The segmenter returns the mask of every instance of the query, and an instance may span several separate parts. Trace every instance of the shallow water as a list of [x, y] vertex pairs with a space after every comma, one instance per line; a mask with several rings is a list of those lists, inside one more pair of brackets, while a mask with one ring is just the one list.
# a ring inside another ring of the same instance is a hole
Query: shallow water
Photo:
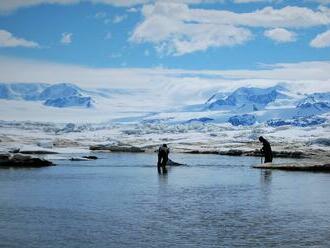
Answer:
[[155, 166], [155, 154], [97, 154], [102, 158], [95, 161], [81, 162], [57, 161], [58, 166], [38, 169], [0, 169], [0, 247], [243, 247], [330, 247], [330, 174], [301, 172], [270, 171], [251, 169], [250, 166], [260, 162], [259, 158], [221, 156], [217, 155], [198, 155], [172, 154], [172, 159], [177, 162], [185, 162], [188, 166], [170, 168], [167, 175], [158, 175]]

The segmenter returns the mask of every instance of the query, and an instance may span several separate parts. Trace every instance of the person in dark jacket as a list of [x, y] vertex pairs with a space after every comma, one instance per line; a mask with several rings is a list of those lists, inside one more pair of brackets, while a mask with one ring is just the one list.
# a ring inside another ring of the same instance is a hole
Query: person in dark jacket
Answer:
[[158, 173], [161, 174], [161, 172], [166, 173], [167, 173], [166, 166], [168, 159], [169, 151], [170, 153], [169, 149], [166, 144], [163, 144], [160, 148], [159, 146], [158, 155], [158, 161], [157, 165]]
[[264, 155], [265, 159], [264, 158], [264, 163], [268, 163], [272, 162], [273, 158], [273, 156], [271, 146], [269, 142], [264, 138], [261, 135], [259, 138], [259, 141], [263, 143], [263, 148], [262, 146], [261, 151]]

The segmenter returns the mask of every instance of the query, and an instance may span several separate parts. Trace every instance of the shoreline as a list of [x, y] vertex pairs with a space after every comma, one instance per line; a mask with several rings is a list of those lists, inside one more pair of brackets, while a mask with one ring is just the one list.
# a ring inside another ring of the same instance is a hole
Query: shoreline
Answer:
[[246, 156], [261, 157], [260, 149], [262, 145], [257, 140], [260, 135], [264, 135], [271, 142], [274, 158], [289, 158], [296, 159], [301, 162], [304, 160], [329, 163], [330, 159], [330, 138], [327, 138], [330, 131], [330, 126], [317, 127], [316, 129], [306, 128], [271, 128], [260, 125], [249, 127], [234, 127], [226, 125], [203, 124], [197, 125], [170, 125], [112, 124], [83, 127], [87, 129], [74, 128], [70, 130], [60, 127], [61, 133], [56, 124], [41, 125], [40, 123], [29, 123], [29, 125], [3, 125], [0, 129], [0, 152], [4, 153], [18, 149], [22, 154], [44, 157], [60, 157], [65, 154], [72, 154], [100, 152], [118, 152], [151, 153], [155, 152], [161, 144], [166, 143], [170, 147], [171, 153], [194, 154], [211, 154], [229, 156]]
[[[16, 151], [12, 152], [8, 151], [4, 153], [0, 153], [0, 157], [2, 157], [0, 168], [14, 167], [15, 168], [29, 168], [46, 167], [52, 165], [56, 165], [56, 160], [85, 161], [95, 160], [99, 158], [97, 154], [103, 153], [108, 154], [128, 153], [131, 154], [153, 154], [155, 157], [157, 150], [153, 149], [149, 149], [145, 150], [131, 146], [132, 147], [126, 145], [124, 148], [119, 146], [112, 146], [110, 150], [102, 149], [104, 150], [93, 150], [86, 148], [81, 148], [75, 152], [70, 148], [64, 149], [60, 152], [58, 151], [42, 149]], [[329, 152], [324, 152], [321, 154], [310, 153], [308, 154], [301, 151], [294, 151], [290, 152], [286, 151], [274, 151], [274, 158], [273, 163], [259, 164], [252, 166], [252, 168], [261, 169], [270, 169], [290, 171], [330, 172], [330, 156]], [[223, 151], [223, 150], [175, 150], [170, 153], [173, 154], [217, 155], [221, 156], [244, 157], [262, 157], [259, 150], [239, 150], [239, 149]], [[287, 158], [291, 162], [279, 163], [275, 160], [279, 158]], [[173, 162], [177, 166], [184, 164]]]

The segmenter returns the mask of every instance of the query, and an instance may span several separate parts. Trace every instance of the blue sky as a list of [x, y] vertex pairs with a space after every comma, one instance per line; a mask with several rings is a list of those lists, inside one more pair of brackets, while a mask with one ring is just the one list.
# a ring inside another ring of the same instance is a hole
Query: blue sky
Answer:
[[[72, 83], [84, 89], [116, 89], [110, 92], [128, 92], [114, 96], [108, 101], [99, 98], [97, 115], [112, 115], [117, 111], [152, 111], [186, 105], [204, 103], [210, 96], [219, 91], [228, 92], [241, 87], [268, 87], [283, 83], [297, 93], [330, 92], [330, 0], [304, 0], [296, 1], [274, 0], [68, 0], [0, 0], [0, 83]], [[69, 115], [61, 110], [49, 112], [38, 103], [11, 101], [3, 105], [2, 115], [29, 118], [33, 115], [43, 119]], [[85, 115], [78, 111], [79, 117]]]
[[[235, 26], [250, 31], [250, 37], [238, 44], [231, 44], [221, 45], [221, 37], [216, 38], [215, 45], [208, 45], [204, 48], [178, 54], [171, 48], [167, 48], [163, 51], [159, 51], [160, 44], [166, 44], [176, 37], [186, 36], [184, 40], [195, 39], [200, 43], [204, 42], [200, 34], [195, 37], [180, 31], [169, 36], [160, 41], [153, 41], [147, 30], [140, 34], [142, 41], [132, 40], [132, 34], [148, 19], [141, 12], [145, 5], [137, 4], [129, 6], [117, 6], [101, 3], [83, 2], [76, 4], [36, 4], [29, 6], [16, 5], [9, 11], [3, 11], [0, 17], [0, 30], [4, 30], [16, 38], [37, 43], [39, 47], [27, 47], [20, 45], [9, 47], [0, 43], [0, 55], [11, 57], [40, 60], [68, 64], [75, 64], [93, 67], [110, 67], [114, 68], [129, 67], [149, 68], [158, 67], [188, 69], [196, 70], [201, 69], [219, 70], [234, 69], [252, 69], [261, 64], [290, 63], [305, 61], [327, 61], [330, 57], [330, 39], [320, 47], [314, 47], [309, 44], [316, 36], [325, 32], [330, 28], [330, 24], [321, 19], [319, 24], [312, 23], [309, 27], [299, 27], [299, 20], [294, 24], [277, 26], [282, 29], [296, 34], [294, 40], [278, 41], [265, 36], [265, 31], [277, 28], [276, 23], [267, 27], [241, 24]], [[275, 10], [280, 10], [288, 6], [294, 6], [320, 13], [320, 8], [325, 8], [322, 15], [329, 17], [330, 10], [326, 9], [326, 4], [322, 7], [318, 2], [306, 1], [270, 1], [247, 3], [235, 3], [228, 1], [224, 3], [182, 4], [190, 10], [213, 10], [217, 11], [226, 10], [236, 13], [252, 13], [270, 6]], [[61, 39], [64, 34], [72, 37], [66, 44], [61, 43]], [[155, 24], [146, 27], [152, 29], [159, 29], [163, 26]], [[162, 1], [162, 5], [175, 4]], [[192, 22], [199, 21], [197, 16]], [[152, 1], [149, 5], [155, 5]], [[220, 28], [216, 32], [222, 32]]]

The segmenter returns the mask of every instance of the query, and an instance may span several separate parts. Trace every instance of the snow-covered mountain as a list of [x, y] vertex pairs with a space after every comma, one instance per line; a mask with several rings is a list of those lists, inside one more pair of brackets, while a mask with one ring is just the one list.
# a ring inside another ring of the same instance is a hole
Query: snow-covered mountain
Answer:
[[73, 84], [65, 83], [54, 84], [54, 85], [39, 83], [22, 83], [10, 84], [0, 83], [0, 99], [13, 100], [40, 101], [43, 101], [44, 106], [60, 107], [58, 108], [69, 107], [81, 107], [88, 108], [92, 107], [93, 103], [93, 99], [83, 90]]
[[228, 92], [224, 92], [218, 91], [220, 92], [217, 92], [210, 97], [205, 103], [206, 104], [211, 104], [215, 102], [223, 99], [227, 97], [230, 93]]
[[93, 103], [92, 97], [86, 95], [84, 91], [75, 85], [71, 84], [61, 83], [63, 84], [58, 84], [50, 86], [43, 91], [39, 96], [39, 100], [45, 100], [44, 105], [49, 106], [62, 108], [67, 107], [81, 107], [88, 108], [92, 107]]
[[[115, 121], [120, 122], [163, 123], [169, 124], [178, 123], [188, 124], [201, 123], [229, 123], [235, 126], [250, 126], [260, 123], [264, 123], [270, 126], [292, 125], [297, 126], [320, 125], [325, 122], [324, 116], [330, 116], [330, 92], [313, 93], [304, 95], [298, 94], [296, 90], [281, 84], [266, 88], [250, 87], [237, 88], [231, 92], [218, 90], [213, 94], [209, 90], [205, 101], [191, 105], [186, 105], [184, 101], [175, 108], [169, 104], [167, 108], [160, 109], [158, 104], [154, 104], [158, 99], [158, 95], [154, 92], [141, 89], [83, 89], [73, 84], [67, 83], [52, 84], [34, 83], [3, 84], [3, 82], [0, 86], [0, 98], [3, 102], [2, 118], [11, 120], [17, 116], [27, 119], [32, 119], [32, 111], [35, 116], [45, 115], [47, 121], [47, 114], [58, 120], [78, 118], [83, 120], [92, 119], [92, 120], [110, 118]], [[188, 103], [190, 99], [185, 99]], [[165, 97], [173, 97], [169, 95]]]
[[[248, 94], [243, 94], [244, 97], [239, 97], [240, 102], [245, 108], [243, 112], [243, 107], [230, 111], [231, 112], [240, 111], [241, 115], [234, 115], [227, 120], [233, 125], [252, 125], [257, 122], [264, 122], [271, 126], [279, 126], [286, 125], [299, 126], [303, 127], [323, 124], [327, 120], [319, 116], [330, 112], [330, 93], [326, 92], [322, 93], [316, 93], [308, 94], [304, 97], [289, 91], [281, 89], [280, 92], [276, 86], [274, 87], [261, 90], [256, 88], [248, 90]], [[250, 105], [252, 101], [254, 107], [256, 102], [261, 103], [264, 108], [252, 110], [246, 107]], [[242, 91], [239, 89], [229, 96], [236, 96], [237, 91]], [[274, 104], [276, 102], [282, 102], [278, 105]], [[250, 94], [256, 91], [256, 95]], [[248, 102], [244, 104], [244, 98]], [[258, 101], [250, 100], [252, 99], [258, 99]], [[268, 105], [272, 105], [271, 109]], [[287, 102], [287, 105], [282, 104]]]
[[327, 92], [323, 93], [315, 93], [308, 95], [302, 100], [298, 103], [297, 108], [300, 113], [299, 115], [310, 115], [322, 114], [330, 111], [330, 92]]
[[[213, 102], [208, 100], [207, 104], [209, 110], [235, 110], [241, 112], [253, 111], [257, 111], [265, 108], [269, 103], [274, 102], [279, 99], [286, 99], [290, 97], [284, 93], [287, 91], [281, 84], [276, 86], [267, 88], [247, 87], [243, 87], [239, 88], [223, 99], [219, 99]], [[219, 95], [219, 93], [216, 94]]]
[[82, 90], [76, 86], [72, 84], [65, 83], [61, 83], [59, 84], [51, 85], [43, 90], [40, 94], [39, 96], [39, 100], [47, 100], [52, 99], [69, 97], [73, 96], [77, 96], [82, 95], [81, 92]]
[[67, 107], [72, 107], [76, 106], [88, 108], [92, 107], [92, 105], [93, 101], [91, 97], [76, 96], [74, 95], [72, 96], [55, 98], [53, 99], [49, 99], [44, 102], [44, 105], [49, 106], [62, 108]]
[[250, 126], [259, 123], [265, 123], [270, 126], [292, 125], [293, 126], [303, 126], [322, 125], [327, 119], [321, 116], [330, 112], [330, 93], [325, 92], [321, 93], [314, 93], [303, 95], [295, 91], [295, 89], [291, 90], [283, 84], [280, 84], [275, 86], [266, 88], [248, 87], [244, 87], [238, 88], [232, 92], [216, 92], [204, 103], [186, 106], [177, 112], [159, 114], [148, 118], [163, 120], [168, 123], [193, 123], [197, 122], [202, 123], [210, 122], [215, 123], [229, 123], [234, 126]]

